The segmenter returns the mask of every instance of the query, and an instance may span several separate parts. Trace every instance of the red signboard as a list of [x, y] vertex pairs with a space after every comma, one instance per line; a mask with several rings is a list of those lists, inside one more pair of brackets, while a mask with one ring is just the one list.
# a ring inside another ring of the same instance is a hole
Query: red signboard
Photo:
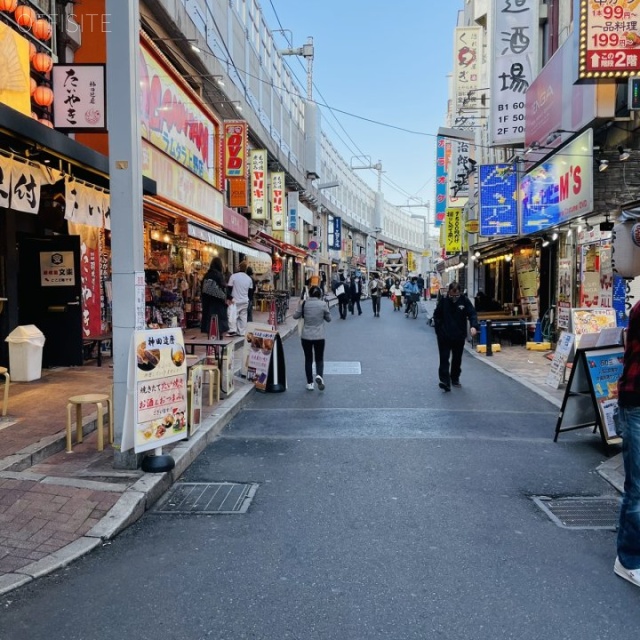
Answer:
[[607, 0], [605, 4], [602, 0], [580, 0], [579, 80], [603, 78], [623, 78], [637, 75], [640, 70], [640, 31], [638, 27], [640, 20], [640, 0]]
[[224, 126], [224, 150], [225, 154], [224, 163], [225, 169], [224, 173], [226, 178], [244, 178], [247, 174], [247, 123], [244, 121], [225, 121]]

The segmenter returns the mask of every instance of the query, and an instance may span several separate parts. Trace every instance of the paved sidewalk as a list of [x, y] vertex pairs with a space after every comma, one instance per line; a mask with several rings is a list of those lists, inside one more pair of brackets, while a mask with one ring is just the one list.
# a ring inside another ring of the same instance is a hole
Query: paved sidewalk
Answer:
[[[62, 567], [108, 541], [139, 518], [184, 472], [192, 462], [242, 408], [254, 387], [236, 376], [234, 393], [212, 408], [204, 407], [203, 425], [193, 438], [164, 448], [177, 462], [172, 473], [146, 474], [139, 470], [117, 471], [112, 466], [113, 450], [107, 446], [103, 452], [96, 452], [96, 431], [89, 432], [82, 445], [75, 445], [73, 454], [66, 454], [64, 442], [65, 400], [80, 389], [84, 392], [102, 392], [111, 384], [112, 374], [107, 361], [102, 368], [88, 366], [72, 370], [51, 370], [44, 372], [39, 391], [30, 383], [12, 385], [9, 414], [30, 417], [22, 423], [6, 426], [8, 422], [0, 422], [0, 595]], [[561, 406], [564, 391], [552, 389], [544, 383], [551, 362], [541, 353], [514, 346], [488, 357], [468, 350], [477, 358], [529, 388], [557, 406]], [[619, 455], [606, 462], [598, 471], [621, 491], [623, 478]], [[290, 316], [279, 329], [283, 339], [295, 332], [297, 323]], [[95, 415], [85, 419], [85, 431], [95, 429]], [[266, 322], [268, 314], [254, 314], [256, 322]], [[243, 341], [238, 338], [236, 355]], [[239, 369], [239, 357], [234, 368]]]

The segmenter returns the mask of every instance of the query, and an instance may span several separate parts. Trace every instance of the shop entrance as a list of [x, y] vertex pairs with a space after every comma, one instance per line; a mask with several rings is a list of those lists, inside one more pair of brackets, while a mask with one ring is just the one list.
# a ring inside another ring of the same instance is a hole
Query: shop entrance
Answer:
[[44, 367], [59, 366], [79, 366], [83, 364], [81, 280], [80, 263], [80, 236], [56, 236], [45, 238], [22, 237], [19, 241], [19, 324], [35, 324], [46, 337], [43, 354]]

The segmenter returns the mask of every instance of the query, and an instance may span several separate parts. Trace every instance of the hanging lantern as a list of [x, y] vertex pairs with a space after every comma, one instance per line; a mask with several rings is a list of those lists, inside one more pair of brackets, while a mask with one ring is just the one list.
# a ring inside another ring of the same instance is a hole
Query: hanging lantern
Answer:
[[46, 41], [50, 39], [52, 34], [52, 27], [50, 22], [43, 18], [41, 18], [36, 20], [32, 27], [32, 32], [34, 36], [40, 40]]
[[14, 12], [18, 5], [18, 0], [0, 0], [0, 11], [10, 12]]
[[51, 105], [53, 101], [54, 97], [53, 91], [48, 87], [43, 85], [39, 85], [36, 89], [33, 95], [34, 100], [38, 105], [47, 107]]
[[52, 70], [53, 65], [53, 61], [51, 57], [45, 53], [36, 53], [32, 60], [32, 64], [34, 69], [41, 73], [47, 73]]
[[37, 52], [37, 50], [35, 46], [32, 42], [29, 42], [29, 60], [31, 61], [36, 54]]
[[37, 87], [38, 86], [36, 81], [34, 78], [30, 78], [30, 94], [32, 97]]
[[10, 12], [14, 12], [18, 4], [18, 0], [0, 0], [0, 11]]
[[29, 29], [33, 26], [37, 19], [36, 12], [31, 8], [25, 5], [19, 5], [15, 10], [14, 14], [14, 18], [18, 25], [27, 29]]
[[42, 124], [48, 127], [53, 129], [54, 128], [52, 122], [49, 120], [45, 118], [40, 118], [39, 121]]

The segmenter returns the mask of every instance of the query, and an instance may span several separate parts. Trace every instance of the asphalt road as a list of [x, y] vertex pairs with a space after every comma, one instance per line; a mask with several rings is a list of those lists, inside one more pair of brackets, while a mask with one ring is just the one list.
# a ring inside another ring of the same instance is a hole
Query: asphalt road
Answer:
[[432, 328], [392, 311], [386, 299], [381, 318], [374, 318], [368, 300], [362, 316], [339, 320], [336, 309], [328, 330], [326, 360], [333, 363], [361, 363], [361, 373], [326, 374], [326, 391], [306, 391], [301, 347], [296, 336], [285, 342], [288, 388], [285, 393], [255, 394], [251, 403], [189, 469], [182, 480], [193, 482], [257, 482], [258, 489], [246, 514], [218, 516], [148, 514], [110, 544], [57, 573], [34, 582], [0, 600], [0, 640], [98, 640], [118, 638], [154, 639], [287, 640], [538, 639], [566, 640], [636, 639], [640, 628], [640, 590], [614, 576], [615, 532], [607, 530], [571, 530], [558, 527], [533, 503], [531, 496], [612, 496], [616, 493], [594, 470], [605, 457], [599, 437], [583, 430], [566, 434], [559, 443], [553, 443], [557, 408], [469, 355], [463, 359], [462, 387], [445, 395], [437, 386], [437, 351]]

